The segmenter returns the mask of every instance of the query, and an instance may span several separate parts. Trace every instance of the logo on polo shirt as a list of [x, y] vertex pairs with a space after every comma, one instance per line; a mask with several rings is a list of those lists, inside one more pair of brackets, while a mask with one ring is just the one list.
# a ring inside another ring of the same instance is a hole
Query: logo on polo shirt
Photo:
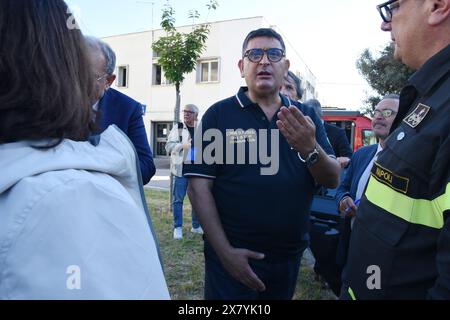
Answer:
[[410, 127], [415, 128], [423, 121], [429, 112], [431, 108], [421, 103], [420, 103], [411, 114], [408, 115], [403, 121], [410, 126]]
[[227, 136], [227, 141], [231, 144], [238, 144], [247, 142], [252, 143], [258, 142], [257, 141], [257, 133], [255, 129], [250, 129], [245, 131], [241, 129], [237, 129], [239, 130], [227, 130], [226, 134]]

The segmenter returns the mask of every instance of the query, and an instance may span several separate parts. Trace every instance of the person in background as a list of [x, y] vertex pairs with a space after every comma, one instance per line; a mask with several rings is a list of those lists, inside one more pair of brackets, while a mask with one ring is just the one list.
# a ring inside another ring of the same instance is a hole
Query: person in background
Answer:
[[295, 101], [300, 101], [302, 98], [303, 94], [303, 90], [301, 86], [301, 82], [300, 78], [296, 76], [293, 72], [289, 71], [288, 70], [288, 74], [285, 78], [280, 92], [285, 95], [291, 99]]
[[355, 201], [359, 202], [366, 187], [368, 182], [373, 164], [377, 159], [379, 154], [385, 146], [385, 142], [389, 134], [390, 129], [397, 115], [399, 106], [399, 95], [395, 94], [390, 94], [383, 97], [374, 109], [372, 121], [372, 129], [378, 141], [378, 144], [363, 147], [356, 151], [352, 158], [349, 166], [343, 175], [342, 180], [337, 190], [336, 199], [339, 210], [343, 217], [355, 218], [357, 211], [357, 205]]
[[134, 145], [139, 158], [139, 162], [143, 185], [147, 184], [156, 172], [152, 152], [148, 142], [143, 119], [143, 105], [124, 94], [110, 87], [116, 78], [115, 72], [116, 57], [114, 52], [109, 45], [99, 39], [92, 37], [86, 37], [93, 70], [96, 79], [95, 83], [94, 100], [94, 109], [100, 112], [97, 121], [99, 128], [98, 134], [102, 132], [111, 125], [115, 125], [125, 133]]
[[[349, 142], [343, 129], [331, 124], [327, 123], [322, 120], [322, 122], [324, 125], [327, 136], [333, 149], [341, 168], [345, 168], [349, 164], [352, 154], [352, 150]], [[320, 102], [316, 99], [310, 99], [306, 101], [305, 100], [304, 104], [314, 109], [317, 115], [322, 119], [323, 117], [323, 113], [322, 108]]]
[[[192, 149], [194, 145], [194, 133], [199, 111], [197, 105], [189, 104], [184, 107], [183, 111], [184, 123], [178, 123], [178, 125], [173, 127], [168, 137], [168, 140], [165, 147], [166, 151], [171, 157], [171, 172], [174, 177], [173, 190], [173, 204], [174, 228], [173, 235], [174, 239], [183, 239], [183, 234], [182, 228], [183, 224], [183, 203], [188, 187], [188, 179], [183, 176], [183, 164], [185, 160], [189, 161], [188, 157], [192, 156]], [[192, 225], [191, 232], [200, 234], [204, 233], [198, 221], [197, 217], [193, 208], [191, 209]]]
[[84, 37], [79, 29], [67, 27], [68, 7], [62, 0], [1, 0], [0, 5], [0, 148], [0, 299], [58, 299], [170, 299], [158, 251], [158, 246], [146, 205], [142, 187], [138, 182], [137, 157], [129, 141], [117, 129], [110, 127], [101, 135], [90, 140], [94, 127], [92, 103], [96, 78], [92, 71]]

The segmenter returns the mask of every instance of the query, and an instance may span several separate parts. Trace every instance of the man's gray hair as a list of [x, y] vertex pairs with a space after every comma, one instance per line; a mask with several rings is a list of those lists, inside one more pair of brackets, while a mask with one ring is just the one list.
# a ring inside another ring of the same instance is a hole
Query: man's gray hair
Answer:
[[193, 113], [194, 111], [197, 115], [199, 113], [199, 109], [196, 105], [192, 104], [188, 104], [184, 107], [186, 108], [190, 108]]
[[95, 37], [90, 36], [86, 36], [85, 38], [88, 46], [91, 50], [92, 49], [101, 51], [105, 59], [106, 63], [105, 73], [109, 74], [110, 75], [114, 74], [116, 62], [116, 56], [114, 52], [110, 46], [106, 43], [99, 39]]
[[388, 99], [399, 100], [400, 100], [400, 95], [396, 94], [388, 94], [384, 96], [380, 101]]
[[188, 104], [184, 106], [186, 107], [184, 108], [188, 108], [192, 110], [191, 111], [196, 113], [197, 114], [198, 114], [198, 110], [199, 111], [197, 106], [194, 104]]
[[316, 99], [310, 99], [306, 101], [305, 100], [304, 104], [314, 109], [314, 110], [319, 117], [322, 118], [323, 114], [322, 108], [320, 102]]

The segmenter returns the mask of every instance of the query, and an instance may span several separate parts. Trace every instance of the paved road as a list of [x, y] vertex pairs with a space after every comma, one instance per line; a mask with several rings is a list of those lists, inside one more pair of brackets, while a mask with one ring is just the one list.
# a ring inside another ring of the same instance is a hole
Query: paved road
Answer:
[[158, 157], [154, 159], [156, 169], [156, 173], [151, 180], [145, 187], [160, 190], [169, 191], [170, 187], [170, 173], [169, 169], [170, 165], [170, 161], [169, 157]]
[[153, 176], [151, 180], [145, 187], [148, 188], [156, 189], [160, 190], [169, 191], [170, 185], [170, 173], [169, 169], [157, 169], [156, 172], [155, 176]]

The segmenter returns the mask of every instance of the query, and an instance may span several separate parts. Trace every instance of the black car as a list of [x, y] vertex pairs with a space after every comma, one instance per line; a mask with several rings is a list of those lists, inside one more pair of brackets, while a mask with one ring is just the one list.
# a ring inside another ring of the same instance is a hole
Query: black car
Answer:
[[310, 248], [316, 261], [314, 268], [315, 273], [325, 280], [332, 291], [338, 296], [340, 291], [342, 267], [338, 262], [339, 243], [341, 240], [342, 223], [335, 199], [336, 189], [327, 189], [323, 188], [314, 196], [311, 209], [310, 222]]

